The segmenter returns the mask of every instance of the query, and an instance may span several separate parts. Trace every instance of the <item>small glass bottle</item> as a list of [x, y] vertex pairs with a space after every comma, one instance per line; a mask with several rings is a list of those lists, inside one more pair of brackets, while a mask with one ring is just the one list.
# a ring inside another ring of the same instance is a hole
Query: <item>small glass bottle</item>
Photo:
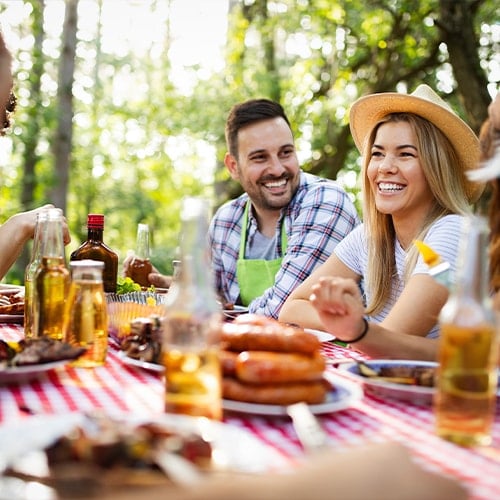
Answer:
[[438, 359], [439, 363], [436, 379], [436, 392], [434, 404], [437, 434], [443, 438], [463, 446], [488, 445], [491, 441], [491, 434], [496, 402], [498, 342], [498, 330], [492, 308], [489, 291], [488, 259], [487, 254], [489, 235], [486, 218], [478, 216], [471, 216], [465, 220], [460, 259], [457, 264], [458, 276], [449, 298], [440, 314], [441, 335]]
[[26, 340], [34, 337], [33, 321], [34, 311], [33, 301], [34, 299], [34, 279], [36, 272], [40, 266], [42, 257], [42, 237], [45, 227], [47, 219], [47, 210], [40, 210], [37, 215], [37, 220], [34, 233], [32, 252], [30, 261], [26, 267], [24, 277], [25, 294], [24, 319], [24, 332]]
[[218, 420], [222, 419], [221, 371], [218, 353], [221, 326], [222, 320], [213, 285], [208, 256], [207, 239], [209, 205], [205, 199], [189, 197], [183, 200], [181, 214], [182, 227], [181, 246], [181, 257], [182, 265], [178, 285], [167, 294], [165, 306], [166, 311], [163, 323], [162, 362], [165, 368], [165, 412], [202, 416]]
[[148, 276], [152, 271], [152, 265], [150, 259], [150, 236], [148, 224], [140, 223], [138, 225], [137, 232], [136, 251], [126, 271], [126, 276], [131, 278], [134, 282], [138, 284], [147, 289], [150, 285]]
[[63, 334], [64, 340], [78, 347], [85, 347], [87, 352], [71, 363], [73, 366], [84, 367], [94, 367], [104, 365], [106, 358], [108, 337], [107, 333], [108, 325], [106, 302], [102, 278], [104, 266], [104, 262], [87, 259], [70, 262], [72, 279], [64, 313]]
[[64, 249], [63, 230], [63, 215], [59, 208], [47, 209], [47, 216], [46, 227], [42, 234], [42, 257], [40, 265], [35, 274], [34, 281], [33, 310], [33, 337], [39, 337], [45, 335], [58, 340], [62, 340], [62, 328], [64, 305], [69, 287], [70, 275], [66, 266]]
[[104, 264], [103, 278], [104, 292], [116, 293], [118, 270], [118, 255], [109, 247], [103, 242], [104, 220], [104, 215], [100, 214], [88, 214], [87, 222], [88, 236], [86, 241], [78, 248], [70, 254], [70, 261], [88, 259], [102, 261]]

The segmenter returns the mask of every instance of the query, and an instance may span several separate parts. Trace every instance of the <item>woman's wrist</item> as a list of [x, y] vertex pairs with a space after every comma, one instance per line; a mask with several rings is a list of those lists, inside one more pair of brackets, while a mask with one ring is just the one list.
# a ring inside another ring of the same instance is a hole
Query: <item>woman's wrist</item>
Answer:
[[364, 316], [362, 318], [362, 326], [360, 334], [358, 336], [351, 340], [344, 340], [337, 337], [336, 338], [335, 340], [346, 343], [347, 344], [352, 344], [361, 341], [367, 334], [369, 330], [369, 323], [368, 319]]

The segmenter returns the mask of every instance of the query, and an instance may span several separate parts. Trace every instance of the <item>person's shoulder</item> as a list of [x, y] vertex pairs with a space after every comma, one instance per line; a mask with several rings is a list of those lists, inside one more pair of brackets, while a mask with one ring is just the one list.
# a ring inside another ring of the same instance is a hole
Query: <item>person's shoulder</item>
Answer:
[[229, 200], [224, 203], [217, 209], [215, 213], [214, 218], [226, 218], [232, 216], [239, 217], [243, 212], [246, 204], [248, 200], [248, 194], [244, 193], [236, 198]]
[[309, 198], [323, 199], [328, 202], [334, 202], [334, 200], [348, 198], [348, 194], [336, 181], [329, 179], [320, 177], [306, 172], [302, 172], [299, 187], [295, 196], [297, 201], [303, 200]]
[[437, 219], [431, 226], [430, 230], [439, 230], [446, 229], [451, 230], [460, 229], [465, 220], [465, 216], [457, 214], [449, 214], [444, 216]]

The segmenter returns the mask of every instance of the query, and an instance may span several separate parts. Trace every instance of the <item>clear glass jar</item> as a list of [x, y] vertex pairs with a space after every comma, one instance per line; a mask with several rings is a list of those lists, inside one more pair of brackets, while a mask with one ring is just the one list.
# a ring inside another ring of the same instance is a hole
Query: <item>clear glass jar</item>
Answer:
[[106, 359], [108, 339], [108, 330], [107, 307], [102, 277], [104, 266], [104, 262], [87, 259], [74, 261], [70, 263], [72, 278], [67, 302], [65, 307], [63, 329], [64, 339], [73, 345], [86, 348], [87, 352], [75, 360], [72, 364], [79, 367], [94, 367], [103, 365]]

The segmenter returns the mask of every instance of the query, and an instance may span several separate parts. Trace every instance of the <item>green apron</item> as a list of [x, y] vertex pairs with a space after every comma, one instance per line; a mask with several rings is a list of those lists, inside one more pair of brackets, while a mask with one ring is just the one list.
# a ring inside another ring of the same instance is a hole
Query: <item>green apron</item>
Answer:
[[[245, 254], [248, 219], [248, 213], [250, 205], [250, 200], [246, 205], [243, 217], [242, 231], [240, 243], [239, 258], [238, 256], [236, 273], [240, 291], [240, 298], [243, 305], [246, 306], [253, 300], [263, 294], [263, 292], [274, 285], [276, 275], [281, 266], [282, 257], [271, 260], [257, 259], [245, 259]], [[283, 221], [281, 227], [281, 236], [282, 254], [286, 253], [287, 245], [287, 237]]]

